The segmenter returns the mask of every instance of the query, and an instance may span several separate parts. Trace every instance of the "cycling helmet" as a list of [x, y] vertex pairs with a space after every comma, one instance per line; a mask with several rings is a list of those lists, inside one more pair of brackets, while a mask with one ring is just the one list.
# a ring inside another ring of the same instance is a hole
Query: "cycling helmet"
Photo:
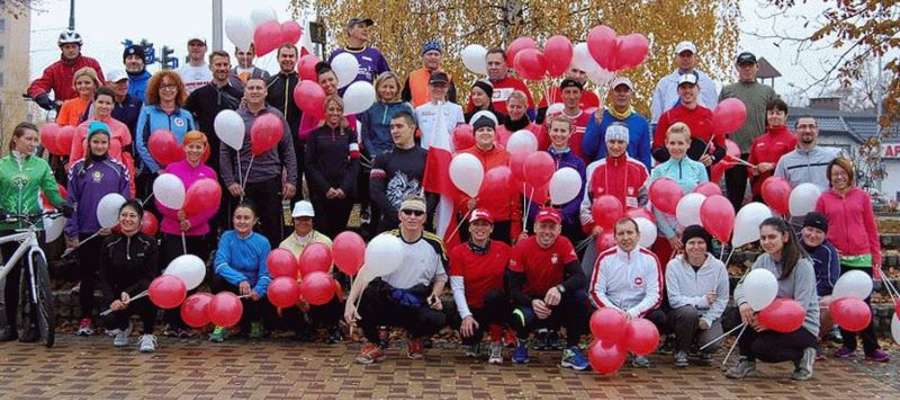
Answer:
[[82, 38], [78, 33], [73, 30], [68, 30], [63, 32], [59, 35], [58, 42], [59, 47], [65, 44], [75, 43], [74, 44], [82, 45]]

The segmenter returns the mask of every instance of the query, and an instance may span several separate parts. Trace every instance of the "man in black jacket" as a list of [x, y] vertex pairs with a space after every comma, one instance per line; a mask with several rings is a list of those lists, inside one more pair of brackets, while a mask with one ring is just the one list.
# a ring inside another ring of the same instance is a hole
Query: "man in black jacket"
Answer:
[[302, 113], [293, 98], [293, 92], [300, 79], [296, 69], [299, 53], [297, 47], [292, 44], [285, 44], [277, 49], [277, 58], [280, 69], [278, 73], [270, 77], [267, 83], [267, 90], [266, 103], [282, 112], [289, 125], [297, 164], [298, 187], [302, 187], [304, 163], [305, 142], [300, 140], [298, 133]]

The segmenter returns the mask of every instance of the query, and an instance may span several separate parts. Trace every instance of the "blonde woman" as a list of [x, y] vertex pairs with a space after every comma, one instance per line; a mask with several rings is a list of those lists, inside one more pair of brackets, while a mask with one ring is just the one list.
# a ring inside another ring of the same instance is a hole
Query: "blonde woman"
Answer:
[[75, 72], [72, 83], [77, 93], [77, 97], [65, 101], [59, 111], [57, 118], [57, 123], [61, 126], [77, 126], [81, 118], [93, 100], [95, 92], [100, 85], [100, 81], [96, 72], [92, 67], [83, 67]]

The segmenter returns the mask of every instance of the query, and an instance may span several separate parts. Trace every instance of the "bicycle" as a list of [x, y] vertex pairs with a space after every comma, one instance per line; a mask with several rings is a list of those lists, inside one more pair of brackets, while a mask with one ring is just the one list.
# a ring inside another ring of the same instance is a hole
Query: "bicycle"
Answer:
[[[22, 320], [22, 326], [29, 327], [37, 325], [42, 342], [49, 348], [53, 346], [55, 338], [56, 318], [50, 284], [47, 259], [39, 244], [37, 223], [46, 217], [52, 219], [62, 216], [63, 212], [45, 212], [45, 213], [25, 215], [7, 214], [0, 214], [0, 222], [4, 225], [15, 224], [20, 227], [12, 229], [17, 233], [10, 234], [0, 237], [0, 244], [11, 242], [19, 242], [19, 246], [12, 255], [8, 256], [0, 269], [0, 279], [4, 279], [25, 255], [28, 263], [23, 263], [23, 268], [20, 287], [20, 297], [23, 303]], [[7, 305], [7, 307], [17, 307], [17, 304]]]

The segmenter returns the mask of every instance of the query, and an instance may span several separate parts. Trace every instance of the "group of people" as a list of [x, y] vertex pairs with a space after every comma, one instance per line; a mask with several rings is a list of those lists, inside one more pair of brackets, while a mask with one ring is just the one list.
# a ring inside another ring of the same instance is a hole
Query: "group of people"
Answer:
[[[79, 257], [81, 319], [78, 335], [94, 333], [94, 287], [99, 286], [112, 313], [105, 323], [117, 346], [128, 346], [133, 313], [143, 320], [140, 351], [154, 351], [156, 310], [146, 299], [132, 300], [176, 256], [193, 253], [211, 264], [213, 290], [239, 293], [245, 306], [239, 332], [258, 339], [269, 329], [292, 329], [307, 340], [316, 327], [327, 329], [329, 342], [342, 341], [341, 321], [361, 328], [368, 342], [355, 360], [366, 364], [384, 359], [391, 325], [407, 329], [409, 358], [422, 358], [429, 337], [447, 325], [459, 330], [468, 356], [480, 357], [485, 333], [489, 363], [503, 363], [503, 338], [514, 335], [511, 362], [528, 363], [530, 347], [554, 347], [561, 331], [566, 335], [560, 365], [582, 371], [590, 366], [579, 344], [593, 309], [604, 307], [619, 309], [630, 319], [645, 317], [672, 341], [675, 366], [686, 367], [697, 347], [722, 333], [722, 315], [732, 298], [725, 265], [713, 255], [713, 239], [700, 225], [685, 226], [650, 203], [646, 190], [655, 179], [672, 178], [687, 194], [710, 179], [711, 167], [725, 159], [725, 138], [713, 132], [710, 110], [721, 100], [734, 97], [746, 104], [747, 121], [731, 135], [749, 166], [734, 166], [725, 173], [724, 191], [737, 210], [751, 197], [759, 200], [762, 181], [772, 175], [785, 178], [793, 186], [810, 182], [823, 189], [814, 213], [801, 217], [803, 228], [793, 227], [780, 218], [767, 219], [760, 227], [763, 253], [752, 267], [771, 270], [779, 279], [779, 297], [794, 298], [808, 309], [803, 327], [786, 335], [759, 326], [739, 284], [732, 295], [743, 320], [751, 326], [739, 341], [741, 359], [726, 375], [738, 379], [755, 371], [755, 360], [795, 362], [794, 379], [810, 379], [819, 338], [832, 333], [827, 312], [830, 293], [840, 272], [858, 268], [880, 279], [881, 253], [869, 194], [855, 186], [856, 168], [836, 150], [818, 146], [816, 119], [802, 115], [793, 131], [786, 125], [788, 108], [770, 87], [757, 82], [757, 57], [746, 51], [735, 59], [739, 79], [717, 93], [710, 78], [697, 68], [698, 51], [692, 42], [680, 42], [674, 55], [677, 69], [660, 80], [653, 93], [650, 119], [638, 113], [633, 105], [634, 83], [624, 76], [613, 79], [604, 102], [589, 88], [585, 72], [575, 68], [536, 105], [526, 83], [512, 75], [502, 48], [486, 52], [487, 77], [472, 83], [466, 104], [458, 103], [457, 81], [442, 70], [443, 46], [432, 40], [421, 48], [423, 66], [403, 78], [390, 70], [386, 57], [367, 43], [373, 20], [353, 18], [346, 25], [347, 46], [330, 54], [351, 53], [360, 63], [358, 79], [373, 82], [378, 101], [363, 113], [345, 116], [336, 74], [326, 61], [316, 66], [317, 82], [326, 94], [322, 119], [302, 112], [293, 98], [300, 49], [289, 43], [277, 48], [278, 71], [272, 74], [253, 65], [254, 49], [235, 49], [236, 66], [226, 51], [207, 52], [206, 40], [195, 36], [188, 41], [188, 64], [179, 70], [147, 71], [142, 47], [132, 44], [123, 51], [124, 69], [103, 74], [97, 62], [81, 54], [81, 37], [68, 31], [58, 38], [62, 55], [27, 91], [40, 106], [58, 110], [58, 124], [79, 127], [70, 156], [53, 164], [67, 170], [67, 198], [61, 198], [51, 167], [35, 154], [39, 128], [25, 122], [16, 127], [8, 155], [0, 160], [0, 210], [19, 213], [37, 212], [39, 188], [55, 207], [75, 207], [65, 229], [66, 243]], [[451, 152], [473, 154], [487, 171], [513, 162], [504, 146], [513, 132], [528, 129], [560, 168], [575, 168], [585, 184], [576, 198], [555, 208], [534, 201], [526, 210], [519, 193], [450, 198], [450, 210], [461, 225], [442, 230], [435, 221], [443, 195], [427, 190], [428, 148], [449, 143]], [[311, 242], [325, 244], [346, 229], [353, 207], [360, 207], [363, 235], [394, 234], [404, 243], [402, 268], [370, 281], [357, 278], [352, 286], [340, 270], [332, 272], [344, 286], [330, 303], [276, 311], [265, 299], [270, 277], [265, 261], [272, 248], [281, 247], [298, 257]], [[219, 181], [225, 195], [220, 206], [191, 216], [149, 199], [153, 180], [162, 173], [175, 174], [187, 188], [204, 177]], [[254, 155], [249, 134], [238, 151], [222, 143], [216, 133], [215, 118], [222, 110], [236, 110], [249, 133], [256, 120], [270, 114], [282, 122], [283, 136], [271, 150]], [[640, 225], [629, 216], [614, 222], [611, 242], [603, 246], [604, 228], [593, 220], [591, 205], [601, 195], [615, 196], [628, 211], [642, 213], [657, 223], [658, 239], [650, 248], [640, 247]], [[184, 159], [162, 166], [147, 145], [160, 130], [170, 131], [183, 148]], [[130, 200], [121, 207], [117, 230], [102, 229], [94, 211], [101, 197], [116, 192]], [[15, 274], [6, 283], [7, 340], [17, 339]], [[861, 334], [866, 359], [887, 361], [871, 326]], [[455, 149], [450, 133], [464, 123], [472, 126], [474, 146]], [[193, 336], [174, 310], [165, 312], [166, 335]], [[147, 236], [139, 228], [149, 212], [161, 217], [159, 238]], [[834, 356], [852, 357], [857, 347], [856, 335], [842, 330], [843, 345]], [[217, 343], [235, 331], [216, 326], [209, 338]], [[717, 345], [696, 353], [698, 363], [709, 363]], [[647, 357], [632, 356], [632, 365], [648, 367]], [[454, 307], [445, 304], [448, 281]]]

